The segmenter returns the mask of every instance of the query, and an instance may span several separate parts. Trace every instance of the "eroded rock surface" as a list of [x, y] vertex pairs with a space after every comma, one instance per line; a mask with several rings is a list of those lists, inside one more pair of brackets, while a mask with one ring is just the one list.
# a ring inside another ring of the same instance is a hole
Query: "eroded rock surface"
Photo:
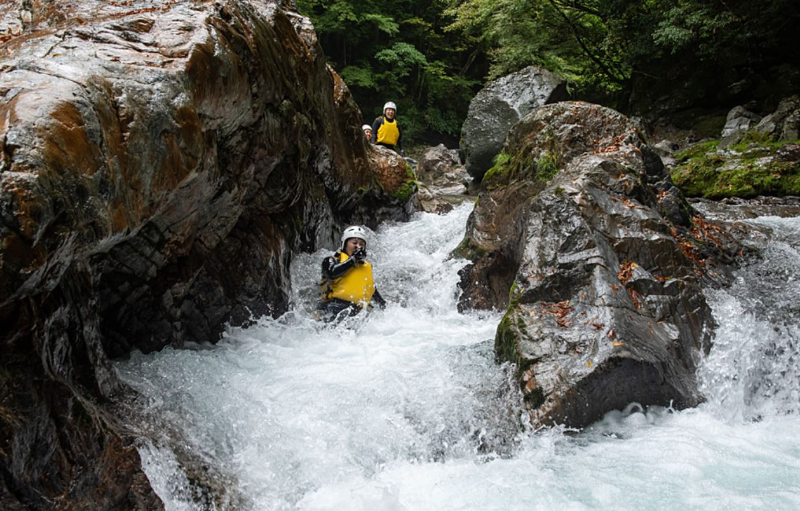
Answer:
[[[421, 188], [418, 198], [421, 209], [427, 212], [444, 213], [452, 210], [454, 205], [469, 199], [468, 194], [477, 187], [472, 178], [468, 174], [464, 166], [460, 164], [457, 149], [447, 149], [442, 143], [440, 145], [426, 149], [420, 157], [417, 166], [417, 173]], [[473, 191], [473, 199], [476, 191]]]
[[509, 128], [536, 107], [567, 98], [564, 82], [545, 69], [531, 66], [520, 71], [491, 82], [474, 97], [470, 104], [467, 117], [462, 127], [460, 146], [463, 161], [469, 174], [479, 181], [492, 165], [493, 158], [502, 150]]
[[517, 363], [519, 381], [534, 425], [561, 423], [580, 428], [633, 401], [646, 405], [694, 406], [700, 401], [694, 371], [702, 353], [709, 349], [714, 322], [701, 290], [701, 279], [722, 282], [740, 246], [721, 229], [697, 214], [670, 181], [657, 154], [648, 148], [638, 130], [624, 116], [610, 109], [584, 103], [561, 103], [536, 109], [512, 128], [498, 165], [484, 178], [479, 199], [458, 252], [475, 261], [462, 272], [462, 307], [508, 308], [495, 337], [498, 359]]
[[405, 167], [387, 163], [363, 141], [360, 115], [344, 83], [326, 64], [310, 23], [284, 4], [259, 0], [124, 2], [50, 0], [24, 3], [26, 15], [4, 9], [4, 14], [20, 20], [21, 28], [6, 33], [0, 42], [0, 350], [0, 509], [157, 509], [161, 506], [141, 471], [138, 455], [110, 404], [126, 395], [108, 360], [136, 348], [146, 352], [171, 344], [214, 341], [226, 323], [241, 324], [253, 316], [282, 313], [288, 306], [291, 251], [332, 245], [337, 225], [356, 218], [373, 225], [382, 219], [406, 219], [412, 194]]

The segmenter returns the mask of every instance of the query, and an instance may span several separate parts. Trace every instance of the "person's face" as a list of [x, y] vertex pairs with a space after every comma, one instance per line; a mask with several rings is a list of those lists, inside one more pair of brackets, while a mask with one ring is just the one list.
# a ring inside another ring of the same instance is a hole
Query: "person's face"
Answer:
[[390, 108], [387, 108], [385, 112], [385, 116], [390, 120], [394, 118], [396, 113], [394, 109]]
[[367, 140], [371, 140], [372, 131], [370, 130], [364, 130], [365, 136]]
[[366, 246], [366, 242], [364, 240], [357, 238], [349, 238], [345, 244], [345, 251], [348, 256], [352, 256], [355, 251], [359, 248], [362, 248]]

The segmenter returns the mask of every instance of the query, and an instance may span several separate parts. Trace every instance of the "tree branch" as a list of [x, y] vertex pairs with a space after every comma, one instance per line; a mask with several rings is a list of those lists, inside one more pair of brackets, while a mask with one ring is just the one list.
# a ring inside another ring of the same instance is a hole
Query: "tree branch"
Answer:
[[600, 69], [607, 76], [613, 81], [620, 84], [624, 83], [624, 73], [611, 69], [601, 58], [593, 53], [588, 46], [579, 32], [578, 28], [565, 12], [560, 9], [558, 3], [554, 0], [548, 0], [549, 2], [554, 8], [564, 19], [571, 29], [575, 38], [587, 57], [595, 63]]

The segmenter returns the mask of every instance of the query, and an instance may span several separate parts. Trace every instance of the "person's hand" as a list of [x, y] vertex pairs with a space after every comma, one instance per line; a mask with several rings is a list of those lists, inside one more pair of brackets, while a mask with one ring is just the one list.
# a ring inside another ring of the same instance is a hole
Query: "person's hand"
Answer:
[[364, 261], [366, 257], [366, 250], [364, 247], [360, 247], [353, 253], [353, 257], [356, 261], [356, 262], [360, 263], [364, 262]]

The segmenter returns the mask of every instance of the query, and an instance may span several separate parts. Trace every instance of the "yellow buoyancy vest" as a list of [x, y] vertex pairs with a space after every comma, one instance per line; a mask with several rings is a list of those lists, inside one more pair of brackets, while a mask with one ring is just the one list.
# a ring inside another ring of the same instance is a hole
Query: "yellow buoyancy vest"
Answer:
[[[369, 303], [375, 291], [372, 267], [369, 262], [364, 261], [363, 263], [357, 264], [346, 272], [344, 275], [336, 279], [330, 280], [324, 279], [321, 285], [323, 292], [323, 299], [328, 300], [335, 298], [358, 304], [364, 305]], [[340, 263], [346, 261], [349, 257], [345, 252], [338, 252], [333, 256], [338, 259]]]
[[389, 144], [387, 145], [395, 146], [399, 139], [400, 134], [396, 119], [390, 121], [384, 117], [383, 122], [378, 129], [376, 143]]

